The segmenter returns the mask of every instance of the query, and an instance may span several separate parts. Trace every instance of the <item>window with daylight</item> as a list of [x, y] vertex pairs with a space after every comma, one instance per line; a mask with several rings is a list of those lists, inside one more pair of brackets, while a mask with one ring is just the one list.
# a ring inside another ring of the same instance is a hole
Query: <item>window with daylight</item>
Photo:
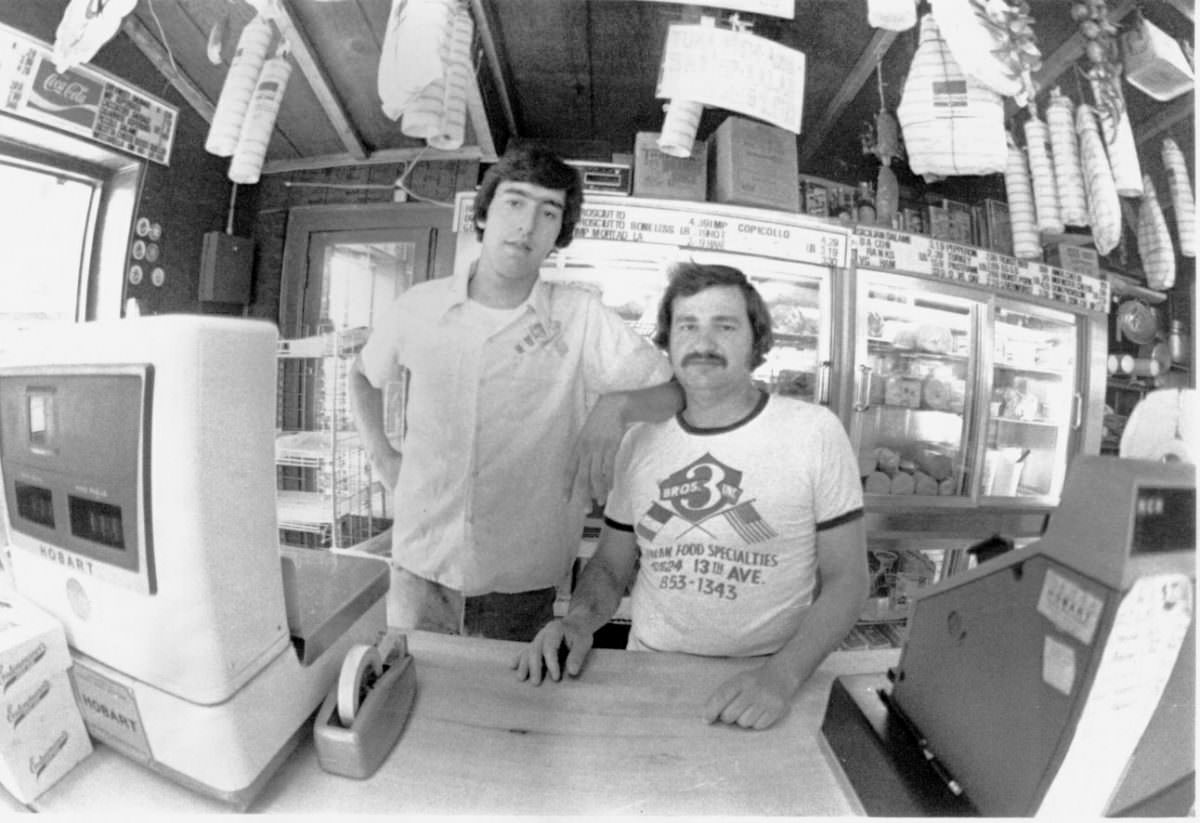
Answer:
[[98, 145], [0, 114], [0, 283], [0, 346], [5, 336], [36, 324], [120, 317], [126, 251], [144, 164]]

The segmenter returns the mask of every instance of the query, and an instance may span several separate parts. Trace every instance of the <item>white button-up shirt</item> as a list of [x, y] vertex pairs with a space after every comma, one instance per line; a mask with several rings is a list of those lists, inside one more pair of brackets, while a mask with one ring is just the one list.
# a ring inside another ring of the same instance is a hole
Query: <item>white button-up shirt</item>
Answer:
[[377, 389], [409, 372], [403, 458], [395, 494], [392, 563], [471, 596], [488, 592], [518, 592], [558, 585], [567, 575], [579, 545], [587, 501], [582, 493], [566, 501], [566, 464], [588, 412], [600, 394], [659, 384], [672, 374], [666, 358], [602, 304], [598, 294], [583, 286], [537, 281], [527, 302], [497, 329], [481, 327], [466, 294], [470, 271], [417, 285], [402, 295], [380, 318], [361, 354], [365, 374]]

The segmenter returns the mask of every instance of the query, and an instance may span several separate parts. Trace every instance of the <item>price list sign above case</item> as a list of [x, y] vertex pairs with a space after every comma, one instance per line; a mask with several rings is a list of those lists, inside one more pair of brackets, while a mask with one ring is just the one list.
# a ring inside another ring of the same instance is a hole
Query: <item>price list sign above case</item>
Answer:
[[85, 64], [59, 73], [54, 64], [51, 47], [16, 30], [0, 25], [0, 111], [51, 126], [168, 166], [178, 117], [177, 108]]

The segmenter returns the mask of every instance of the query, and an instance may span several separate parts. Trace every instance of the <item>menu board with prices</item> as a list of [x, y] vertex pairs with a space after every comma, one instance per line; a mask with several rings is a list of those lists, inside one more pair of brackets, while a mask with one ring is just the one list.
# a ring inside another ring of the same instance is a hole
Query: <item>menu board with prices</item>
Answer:
[[16, 30], [0, 25], [0, 111], [54, 127], [168, 166], [178, 117], [177, 108], [85, 64], [62, 72], [56, 71], [51, 47]]
[[[849, 237], [844, 230], [716, 213], [702, 213], [621, 202], [585, 203], [573, 236], [577, 239], [651, 243], [772, 257], [799, 262], [843, 268], [849, 264]], [[456, 223], [459, 231], [472, 231], [474, 226], [471, 200], [464, 198], [460, 203], [460, 213]]]
[[1110, 286], [1105, 280], [1056, 268], [1037, 261], [1021, 260], [992, 251], [887, 229], [855, 226], [853, 237], [855, 265], [859, 267], [929, 276], [947, 281], [985, 287], [997, 292], [1035, 297], [1079, 308], [1108, 313], [1110, 305]]

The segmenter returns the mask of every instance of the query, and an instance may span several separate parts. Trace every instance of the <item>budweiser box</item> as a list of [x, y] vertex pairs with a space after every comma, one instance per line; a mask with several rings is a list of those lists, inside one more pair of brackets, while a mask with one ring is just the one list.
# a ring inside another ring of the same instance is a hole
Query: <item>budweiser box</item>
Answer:
[[1099, 255], [1095, 249], [1081, 246], [1070, 243], [1058, 243], [1045, 246], [1046, 262], [1050, 265], [1074, 273], [1095, 277], [1099, 277]]
[[6, 591], [0, 593], [0, 725], [0, 784], [21, 803], [30, 803], [53, 785], [92, 751], [92, 746], [75, 700], [68, 672], [71, 662], [62, 625], [24, 599]]
[[637, 197], [690, 200], [696, 202], [705, 202], [707, 188], [707, 167], [703, 143], [694, 143], [691, 156], [686, 158], [675, 157], [661, 152], [656, 144], [660, 133], [648, 132], [637, 132], [635, 139], [635, 151], [633, 169], [633, 195]]
[[708, 139], [708, 191], [709, 201], [766, 208], [795, 213], [800, 212], [796, 135], [789, 131], [745, 118], [729, 116]]

